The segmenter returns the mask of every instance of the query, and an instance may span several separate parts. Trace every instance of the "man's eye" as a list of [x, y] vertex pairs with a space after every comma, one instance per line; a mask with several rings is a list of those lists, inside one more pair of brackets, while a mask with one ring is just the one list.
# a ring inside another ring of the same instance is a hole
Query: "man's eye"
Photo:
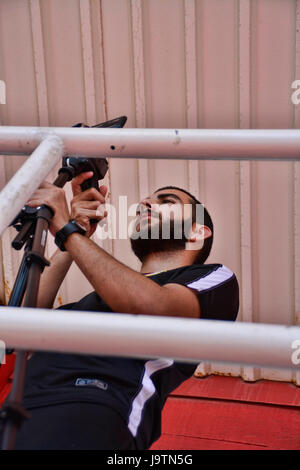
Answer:
[[170, 199], [165, 199], [164, 198], [163, 203], [172, 203], [172, 204], [176, 202]]

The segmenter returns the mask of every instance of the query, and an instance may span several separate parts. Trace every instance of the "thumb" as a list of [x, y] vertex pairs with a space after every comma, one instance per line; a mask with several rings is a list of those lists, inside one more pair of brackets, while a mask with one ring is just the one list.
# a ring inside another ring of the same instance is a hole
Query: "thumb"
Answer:
[[108, 188], [107, 187], [106, 185], [101, 185], [99, 188], [100, 193], [105, 197], [107, 193]]

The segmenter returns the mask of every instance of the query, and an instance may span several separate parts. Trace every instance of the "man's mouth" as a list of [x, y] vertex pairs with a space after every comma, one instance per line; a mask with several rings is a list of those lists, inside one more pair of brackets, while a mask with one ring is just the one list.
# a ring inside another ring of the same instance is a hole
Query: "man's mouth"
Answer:
[[149, 212], [144, 212], [144, 213], [140, 215], [140, 221], [147, 219], [150, 219], [151, 217], [151, 213]]
[[149, 209], [146, 210], [144, 210], [139, 213], [139, 217], [140, 219], [144, 218], [153, 217], [151, 216], [158, 217], [158, 215], [153, 211]]
[[141, 223], [146, 220], [148, 220], [148, 221], [152, 219], [159, 219], [159, 214], [158, 214], [155, 212], [150, 210], [146, 210], [141, 212], [138, 217], [138, 222]]

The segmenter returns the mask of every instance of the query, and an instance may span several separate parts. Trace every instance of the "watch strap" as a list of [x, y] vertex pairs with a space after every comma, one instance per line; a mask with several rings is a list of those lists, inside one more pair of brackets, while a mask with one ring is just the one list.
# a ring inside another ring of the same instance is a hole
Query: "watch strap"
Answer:
[[78, 224], [76, 222], [74, 219], [71, 219], [65, 226], [56, 233], [55, 240], [56, 245], [60, 248], [61, 251], [66, 251], [66, 249], [64, 245], [67, 239], [71, 234], [75, 232], [85, 235], [86, 231]]

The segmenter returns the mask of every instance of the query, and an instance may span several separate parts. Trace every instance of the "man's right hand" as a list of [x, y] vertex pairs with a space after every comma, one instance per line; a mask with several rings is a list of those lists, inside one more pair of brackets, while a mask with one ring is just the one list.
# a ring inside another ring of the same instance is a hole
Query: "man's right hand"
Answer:
[[105, 197], [107, 193], [107, 187], [104, 185], [100, 186], [98, 191], [94, 188], [90, 188], [87, 190], [82, 192], [80, 185], [86, 180], [90, 178], [94, 174], [91, 172], [86, 172], [80, 174], [72, 180], [72, 188], [74, 197], [71, 202], [71, 218], [73, 219], [86, 230], [86, 234], [89, 238], [94, 233], [97, 227], [96, 223], [91, 224], [90, 220], [94, 219], [100, 221], [108, 215], [103, 206], [105, 203]]

